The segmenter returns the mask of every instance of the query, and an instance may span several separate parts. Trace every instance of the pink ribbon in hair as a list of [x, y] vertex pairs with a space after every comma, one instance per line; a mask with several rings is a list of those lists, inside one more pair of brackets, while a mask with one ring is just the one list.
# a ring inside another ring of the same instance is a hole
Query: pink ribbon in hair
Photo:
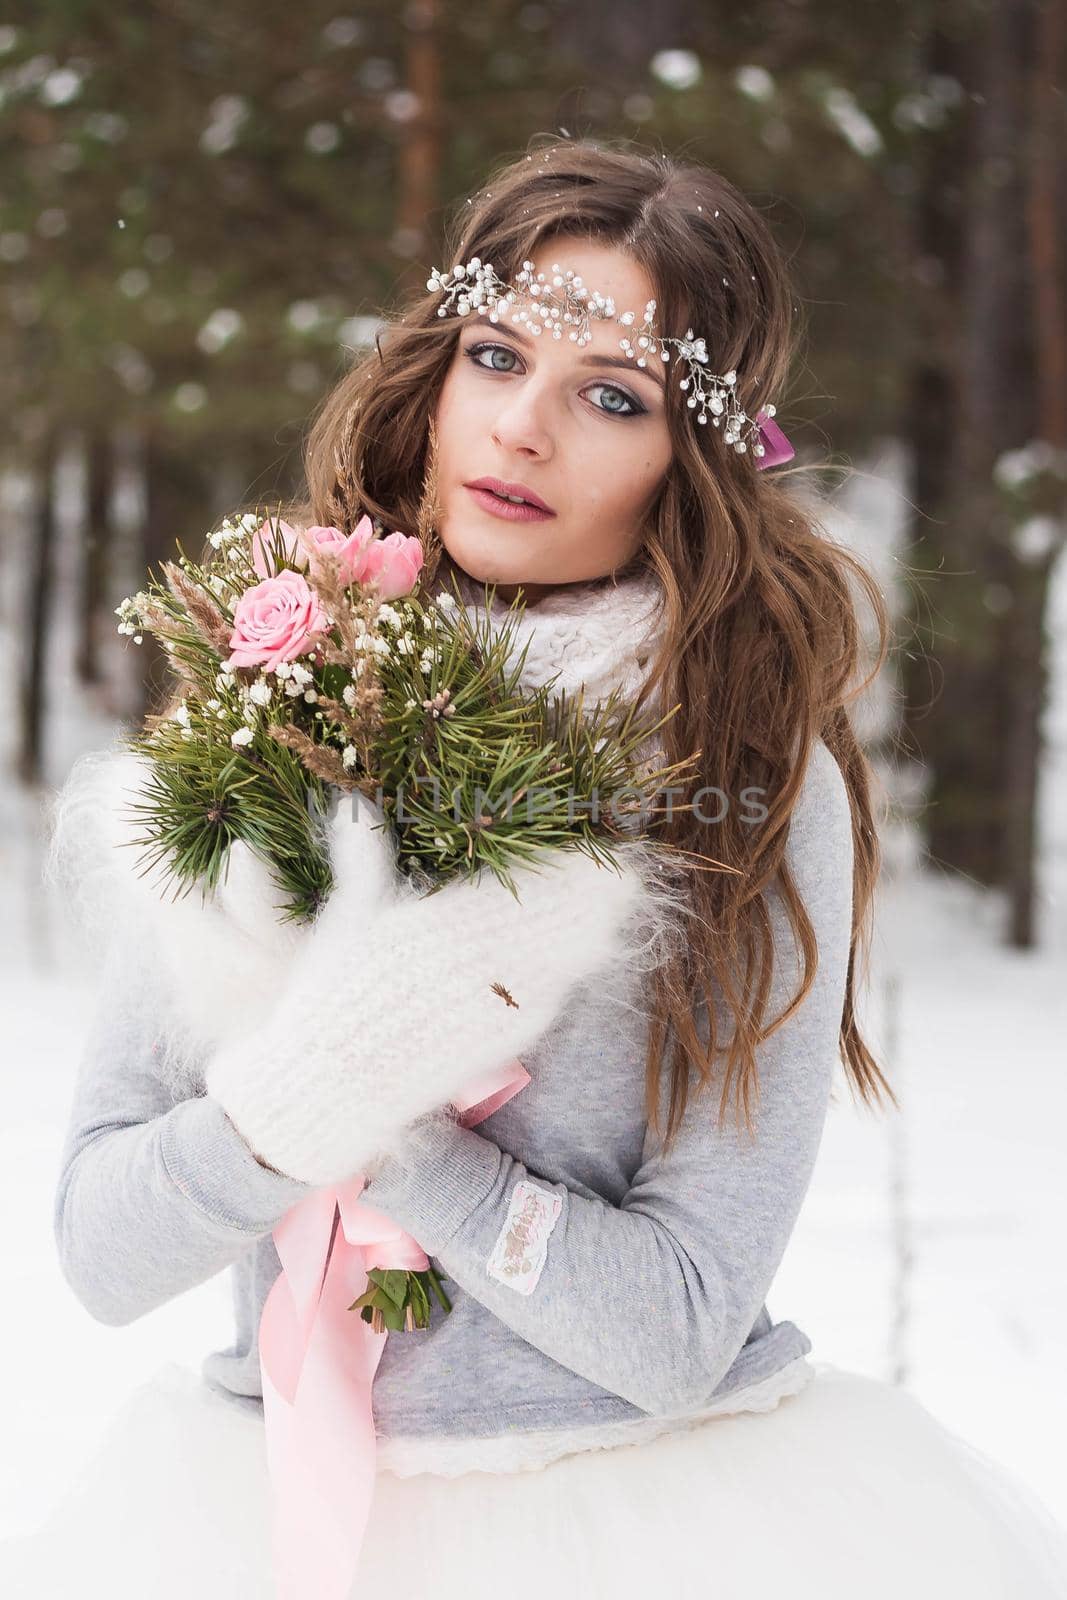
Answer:
[[[385, 1215], [359, 1199], [368, 1179], [357, 1173], [343, 1184], [314, 1190], [288, 1212], [272, 1232], [282, 1268], [267, 1297], [258, 1327], [267, 1459], [271, 1488], [273, 1557], [278, 1600], [347, 1600], [356, 1573], [376, 1483], [376, 1438], [371, 1401], [372, 1385], [388, 1332], [376, 1333], [350, 1305], [367, 1290], [370, 1267], [419, 1271], [429, 1264], [420, 1245]], [[473, 1127], [522, 1090], [531, 1079], [520, 1060], [482, 1075], [454, 1103], [464, 1126]]]
[[781, 464], [793, 458], [795, 450], [782, 430], [773, 419], [761, 411], [755, 419], [765, 452], [764, 456], [756, 460], [757, 470], [764, 470], [770, 467]]

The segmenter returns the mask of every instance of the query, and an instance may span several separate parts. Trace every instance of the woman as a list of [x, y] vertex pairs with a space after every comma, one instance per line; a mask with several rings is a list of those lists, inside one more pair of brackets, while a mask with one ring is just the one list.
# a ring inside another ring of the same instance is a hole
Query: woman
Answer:
[[[237, 1340], [205, 1362], [205, 1387], [170, 1369], [132, 1398], [84, 1483], [37, 1538], [9, 1551], [5, 1593], [54, 1595], [89, 1563], [104, 1593], [270, 1593], [258, 1326], [280, 1267], [271, 1229], [344, 1159], [369, 1175], [365, 1199], [422, 1243], [448, 1284], [452, 1307], [423, 1330], [388, 1336], [373, 1381], [378, 1476], [351, 1594], [390, 1586], [416, 1596], [613, 1595], [648, 1586], [730, 1594], [1026, 1596], [1067, 1593], [1065, 1536], [1033, 1497], [901, 1391], [816, 1360], [801, 1329], [770, 1317], [765, 1301], [810, 1182], [837, 1062], [865, 1101], [892, 1095], [855, 1018], [856, 952], [868, 929], [879, 856], [870, 772], [849, 720], [862, 643], [852, 583], [873, 607], [885, 656], [885, 617], [876, 585], [759, 460], [791, 356], [791, 292], [782, 258], [759, 214], [717, 173], [655, 156], [578, 144], [535, 146], [459, 210], [445, 266], [327, 401], [308, 438], [308, 496], [290, 520], [348, 530], [363, 512], [410, 532], [435, 508], [423, 589], [433, 595], [454, 575], [476, 612], [525, 597], [523, 680], [601, 697], [620, 684], [640, 705], [680, 706], [659, 740], [668, 763], [700, 750], [700, 803], [661, 818], [659, 838], [689, 854], [687, 931], [643, 965], [620, 930], [653, 900], [560, 872], [549, 895], [524, 875], [522, 914], [497, 924], [499, 904], [456, 893], [387, 1027], [376, 986], [316, 996], [270, 928], [254, 868], [218, 903], [232, 930], [215, 1041], [198, 1061], [167, 1010], [167, 971], [205, 972], [197, 937], [143, 942], [111, 973], [83, 1061], [57, 1197], [57, 1240], [72, 1289], [103, 1322], [126, 1323], [223, 1268], [233, 1267]], [[467, 975], [506, 948], [533, 987], [536, 1033], [521, 1044], [529, 1085], [473, 1128], [447, 1113], [454, 1028], [468, 1067], [479, 1045]], [[343, 964], [389, 874], [361, 831], [345, 879], [312, 936]], [[587, 328], [545, 312], [583, 287], [598, 297]], [[381, 1045], [406, 1093], [403, 1117], [380, 1103]], [[359, 1123], [338, 1112], [353, 1072], [360, 1079]]]

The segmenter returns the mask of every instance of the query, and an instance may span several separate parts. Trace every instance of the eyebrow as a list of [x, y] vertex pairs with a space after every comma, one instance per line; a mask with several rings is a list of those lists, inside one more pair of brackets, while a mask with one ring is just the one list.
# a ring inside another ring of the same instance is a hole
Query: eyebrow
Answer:
[[[657, 373], [657, 366], [637, 367], [636, 359], [621, 355], [617, 356], [591, 353], [583, 356], [580, 363], [586, 366], [608, 367], [631, 372], [638, 376], [644, 376], [664, 393], [666, 388], [665, 380]], [[478, 317], [477, 321], [467, 321], [467, 327], [487, 326], [504, 333], [523, 346], [532, 347], [543, 335], [533, 336], [522, 333], [517, 328], [509, 327], [503, 323], [489, 324], [487, 318]], [[658, 366], [666, 365], [657, 357]]]

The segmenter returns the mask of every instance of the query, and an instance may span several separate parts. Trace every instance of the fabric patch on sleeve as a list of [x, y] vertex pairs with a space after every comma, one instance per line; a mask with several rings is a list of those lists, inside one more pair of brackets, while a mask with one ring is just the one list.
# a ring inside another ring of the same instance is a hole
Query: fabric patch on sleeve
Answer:
[[529, 1295], [536, 1286], [546, 1261], [548, 1239], [562, 1210], [562, 1198], [554, 1192], [543, 1189], [526, 1180], [520, 1180], [512, 1190], [508, 1213], [487, 1263], [487, 1275], [505, 1284], [520, 1294]]

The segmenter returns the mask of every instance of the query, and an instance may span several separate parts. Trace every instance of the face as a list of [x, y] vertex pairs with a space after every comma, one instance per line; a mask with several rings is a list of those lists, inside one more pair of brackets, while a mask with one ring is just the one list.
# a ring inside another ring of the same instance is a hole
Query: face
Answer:
[[[498, 323], [473, 314], [464, 318], [436, 411], [441, 540], [452, 561], [480, 583], [495, 584], [498, 596], [510, 603], [520, 588], [529, 607], [555, 587], [608, 575], [637, 553], [672, 456], [665, 410], [664, 363], [657, 359], [641, 369], [619, 349], [626, 330], [613, 320], [590, 319], [591, 342], [581, 347], [565, 336], [535, 335], [505, 314]], [[579, 239], [557, 238], [533, 254], [535, 269], [548, 275], [554, 262], [579, 274], [590, 289], [613, 297], [618, 313], [633, 310], [638, 321], [655, 290], [643, 269], [618, 249]], [[489, 488], [470, 487], [488, 479], [512, 495], [538, 499], [544, 509], [513, 505]]]

